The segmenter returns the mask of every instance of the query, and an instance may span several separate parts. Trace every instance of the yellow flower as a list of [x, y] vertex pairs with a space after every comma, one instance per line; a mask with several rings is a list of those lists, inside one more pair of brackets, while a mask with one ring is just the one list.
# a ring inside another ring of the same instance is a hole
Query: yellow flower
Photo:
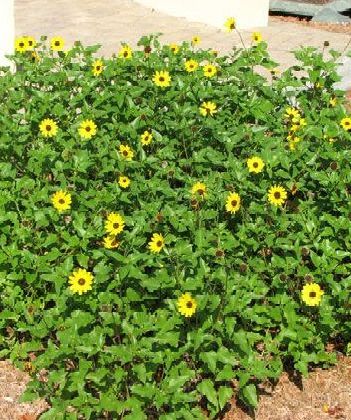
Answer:
[[211, 77], [215, 76], [217, 72], [217, 68], [213, 65], [212, 64], [208, 64], [208, 65], [203, 66], [203, 72], [205, 77]]
[[63, 38], [59, 36], [55, 37], [53, 37], [50, 42], [51, 48], [54, 51], [62, 51], [65, 43]]
[[280, 206], [284, 204], [284, 203], [287, 198], [287, 193], [285, 189], [282, 186], [278, 185], [274, 185], [269, 189], [268, 194], [268, 201], [272, 204], [276, 206]]
[[197, 304], [194, 298], [188, 293], [185, 293], [179, 297], [177, 303], [178, 310], [182, 315], [186, 317], [190, 317], [196, 312]]
[[127, 59], [131, 59], [133, 54], [131, 47], [128, 45], [124, 45], [119, 51], [118, 56], [121, 58]]
[[105, 237], [104, 236], [103, 244], [106, 249], [114, 249], [119, 247], [120, 243], [115, 235], [109, 235]]
[[310, 283], [312, 284], [305, 284], [303, 288], [301, 293], [301, 297], [303, 301], [304, 302], [309, 306], [316, 306], [320, 304], [321, 298], [324, 293], [324, 292], [320, 287], [319, 285], [315, 283]]
[[123, 218], [119, 213], [115, 213], [113, 212], [108, 215], [106, 222], [105, 220], [105, 228], [106, 232], [112, 236], [116, 235], [120, 233], [124, 230], [125, 223]]
[[231, 17], [227, 19], [224, 25], [225, 27], [227, 32], [230, 32], [234, 30], [235, 28], [236, 30], [236, 22], [234, 18], [232, 17]]
[[201, 42], [201, 38], [199, 36], [195, 36], [193, 37], [191, 42], [193, 46], [196, 45], [197, 45]]
[[120, 187], [125, 189], [128, 188], [131, 182], [131, 180], [126, 176], [120, 176], [118, 180], [118, 185], [119, 183]]
[[169, 45], [169, 47], [174, 54], [177, 54], [179, 51], [179, 46], [177, 44], [173, 43]]
[[280, 69], [276, 68], [272, 69], [271, 68], [271, 73], [273, 76], [277, 76], [281, 73]]
[[226, 211], [230, 212], [231, 213], [235, 213], [239, 210], [241, 205], [241, 201], [240, 196], [236, 193], [230, 193], [227, 198], [226, 205], [225, 204]]
[[100, 60], [96, 60], [92, 65], [93, 69], [92, 71], [94, 76], [97, 76], [101, 74], [103, 70], [103, 62]]
[[207, 194], [206, 191], [206, 186], [205, 184], [200, 182], [196, 182], [192, 187], [191, 190], [191, 194], [193, 195], [197, 195], [201, 196], [202, 199], [206, 198]]
[[170, 76], [168, 71], [156, 71], [152, 79], [155, 85], [161, 87], [166, 87], [170, 86], [171, 77]]
[[287, 107], [285, 110], [285, 112], [284, 117], [288, 119], [300, 118], [301, 116], [299, 111], [295, 108], [291, 107]]
[[28, 45], [27, 41], [25, 37], [20, 37], [15, 40], [15, 50], [18, 52], [23, 53], [27, 51], [28, 49]]
[[198, 67], [198, 62], [192, 59], [188, 60], [184, 63], [184, 66], [187, 72], [194, 72]]
[[351, 130], [351, 118], [347, 117], [346, 117], [341, 120], [340, 124], [344, 130], [348, 131]]
[[40, 61], [40, 57], [38, 53], [34, 51], [32, 51], [31, 56], [32, 62], [38, 62]]
[[55, 121], [51, 119], [45, 119], [40, 123], [39, 127], [41, 134], [45, 137], [52, 137], [56, 135], [58, 130], [58, 127]]
[[263, 169], [265, 165], [262, 159], [258, 157], [254, 156], [255, 157], [252, 157], [247, 160], [247, 165], [250, 173], [251, 172], [258, 173], [262, 172]]
[[97, 127], [95, 123], [91, 120], [84, 120], [80, 125], [78, 131], [81, 137], [85, 139], [89, 139], [95, 135], [97, 131]]
[[259, 32], [253, 32], [252, 37], [252, 41], [258, 43], [262, 42], [262, 34]]
[[119, 147], [119, 152], [123, 159], [128, 160], [126, 161], [130, 161], [133, 159], [134, 155], [134, 153], [132, 149], [127, 145], [125, 145], [121, 144]]
[[159, 253], [163, 248], [165, 244], [164, 238], [162, 234], [154, 233], [149, 243], [148, 244], [148, 248], [154, 253]]
[[217, 107], [215, 103], [209, 101], [207, 102], [203, 102], [200, 107], [199, 110], [200, 110], [200, 114], [204, 116], [213, 116], [217, 111]]
[[33, 50], [36, 46], [37, 44], [35, 38], [31, 36], [28, 36], [24, 37], [27, 43], [27, 49], [29, 50]]
[[51, 199], [54, 208], [60, 212], [70, 209], [72, 200], [70, 194], [62, 190], [58, 190], [55, 194], [54, 193]]
[[296, 148], [296, 144], [301, 141], [301, 138], [297, 136], [293, 135], [295, 134], [292, 134], [288, 135], [287, 139], [289, 143], [289, 146], [290, 150], [295, 150]]
[[140, 140], [143, 146], [144, 145], [148, 145], [152, 142], [153, 136], [149, 131], [145, 130], [143, 134], [140, 136]]
[[306, 120], [303, 118], [293, 118], [292, 123], [293, 121], [293, 124], [290, 129], [294, 132], [297, 131], [303, 127], [307, 125]]
[[337, 98], [335, 97], [333, 97], [329, 100], [329, 104], [333, 107], [335, 107], [337, 104]]
[[77, 293], [81, 295], [92, 289], [93, 275], [89, 272], [84, 269], [79, 268], [79, 269], [74, 272], [69, 278], [70, 289], [73, 293]]

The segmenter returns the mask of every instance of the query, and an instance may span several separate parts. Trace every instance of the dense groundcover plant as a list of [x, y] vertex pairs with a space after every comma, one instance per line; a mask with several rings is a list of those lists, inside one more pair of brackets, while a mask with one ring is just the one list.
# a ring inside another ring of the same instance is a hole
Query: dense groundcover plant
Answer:
[[111, 59], [96, 59], [97, 46], [85, 48], [79, 43], [65, 53], [60, 36], [50, 41], [25, 38], [17, 42], [16, 73], [4, 70], [0, 79], [0, 229], [1, 355], [10, 358], [33, 375], [26, 397], [45, 396], [52, 407], [42, 419], [112, 418], [139, 419], [198, 419], [220, 415], [235, 392], [250, 406], [257, 406], [257, 385], [266, 380], [276, 380], [287, 365], [306, 375], [310, 365], [332, 363], [336, 357], [325, 348], [336, 340], [346, 347], [351, 338], [350, 260], [351, 122], [344, 107], [343, 94], [332, 89], [337, 77], [334, 51], [331, 60], [309, 47], [295, 53], [300, 64], [278, 75], [265, 43], [256, 33], [253, 44], [222, 57], [191, 43], [161, 46], [156, 36], [141, 38], [137, 52], [126, 45]]

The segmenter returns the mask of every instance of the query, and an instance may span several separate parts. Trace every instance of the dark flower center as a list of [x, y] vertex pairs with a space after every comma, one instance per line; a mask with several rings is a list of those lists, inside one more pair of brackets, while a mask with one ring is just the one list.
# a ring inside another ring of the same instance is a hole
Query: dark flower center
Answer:
[[198, 189], [197, 191], [199, 195], [203, 195], [204, 194], [204, 190], [202, 189]]
[[46, 125], [46, 129], [47, 131], [51, 131], [52, 128], [51, 125]]
[[190, 301], [189, 300], [186, 304], [187, 308], [192, 308], [193, 307], [193, 303]]
[[28, 42], [29, 47], [30, 46], [34, 45], [33, 44], [33, 43], [30, 39]]
[[309, 293], [309, 297], [314, 298], [316, 297], [316, 292], [313, 291]]
[[213, 72], [212, 71], [212, 68], [208, 68], [207, 71], [209, 73]]
[[118, 245], [118, 241], [115, 239], [114, 238], [111, 242], [111, 246], [117, 246]]
[[164, 82], [165, 80], [166, 79], [162, 76], [160, 76], [159, 79], [160, 82]]
[[158, 240], [156, 244], [159, 248], [160, 247], [164, 244], [163, 243], [160, 239], [159, 242]]
[[231, 203], [231, 204], [234, 208], [237, 204], [237, 200], [232, 200]]
[[258, 166], [258, 162], [254, 162], [253, 165], [254, 168], [257, 168]]
[[128, 151], [124, 150], [123, 153], [124, 156], [127, 156], [128, 155]]
[[55, 41], [55, 46], [60, 46], [60, 41]]
[[119, 222], [118, 224], [117, 222], [113, 224], [113, 228], [116, 229], [120, 228], [119, 227]]
[[100, 71], [101, 67], [102, 66], [97, 65], [99, 66], [96, 66], [96, 70], [99, 71]]
[[233, 23], [230, 24], [230, 29], [235, 29], [235, 24]]
[[24, 43], [22, 42], [20, 42], [19, 45], [20, 47], [24, 47]]
[[280, 192], [275, 192], [274, 195], [275, 200], [276, 199], [280, 199], [281, 197], [281, 196]]
[[125, 51], [123, 54], [124, 57], [127, 57], [128, 55], [128, 51]]
[[62, 197], [60, 200], [59, 198], [59, 203], [62, 204], [66, 203], [65, 202], [65, 201]]
[[89, 126], [88, 126], [84, 129], [88, 132], [92, 131], [91, 130], [91, 127]]
[[85, 285], [86, 281], [84, 278], [80, 278], [78, 281], [78, 284], [81, 286]]

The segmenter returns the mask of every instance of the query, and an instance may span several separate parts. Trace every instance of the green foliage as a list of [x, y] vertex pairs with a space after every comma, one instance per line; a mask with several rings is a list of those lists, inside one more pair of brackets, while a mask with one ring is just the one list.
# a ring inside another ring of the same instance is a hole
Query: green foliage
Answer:
[[[53, 53], [40, 43], [36, 49], [40, 59], [33, 61], [31, 52], [15, 54], [14, 61], [21, 70], [13, 74], [6, 70], [0, 79], [0, 293], [1, 356], [8, 356], [33, 374], [24, 399], [45, 395], [52, 407], [42, 419], [111, 418], [140, 419], [199, 419], [219, 415], [238, 388], [239, 397], [252, 406], [257, 406], [256, 384], [264, 380], [278, 378], [287, 362], [304, 375], [311, 364], [332, 363], [336, 357], [324, 350], [327, 343], [337, 337], [351, 342], [350, 209], [351, 174], [350, 161], [350, 134], [339, 125], [345, 114], [343, 93], [332, 90], [337, 77], [335, 59], [329, 61], [310, 47], [295, 53], [301, 65], [274, 76], [271, 71], [276, 65], [269, 56], [264, 42], [222, 57], [183, 43], [176, 55], [153, 36], [140, 39], [141, 51], [134, 51], [132, 59], [114, 58], [104, 60], [104, 71], [96, 77], [91, 71], [97, 47], [84, 48], [79, 42], [66, 53]], [[113, 211], [122, 215], [126, 224], [116, 249], [106, 249], [103, 245], [106, 215]], [[68, 278], [79, 267], [93, 274], [92, 290], [80, 295], [70, 292]], [[324, 292], [320, 305], [309, 307], [300, 299], [303, 286], [312, 281], [319, 284]], [[204, 76], [201, 66], [191, 74], [184, 70], [185, 58], [215, 64], [219, 72], [211, 79]], [[195, 315], [186, 318], [177, 311], [177, 298], [188, 291], [197, 303]], [[288, 106], [297, 108], [307, 124], [292, 134], [284, 115]], [[59, 213], [52, 204], [51, 196], [60, 189], [72, 195], [72, 209]], [[276, 207], [266, 199], [271, 186], [280, 184], [288, 193], [284, 206]], [[96, 136], [84, 140], [78, 132], [81, 121], [92, 120], [97, 124]], [[43, 137], [38, 126], [46, 118], [54, 120], [59, 128], [55, 137]], [[170, 87], [160, 88], [152, 82], [155, 71], [167, 70], [171, 77]], [[226, 212], [226, 198], [231, 191], [240, 194], [241, 206], [238, 212]], [[158, 253], [151, 253], [148, 244], [153, 233], [163, 234], [166, 246]], [[249, 173], [246, 161], [252, 156], [260, 156], [266, 165], [261, 173]], [[203, 117], [198, 108], [207, 100], [217, 104], [217, 114]], [[124, 160], [118, 150], [121, 144], [130, 146], [135, 155], [131, 161]], [[196, 181], [206, 184], [206, 198], [190, 193]], [[150, 145], [143, 146], [139, 137], [147, 130], [154, 136]], [[123, 189], [117, 182], [121, 174], [131, 179], [130, 187]], [[293, 145], [287, 136], [296, 135], [301, 140]]]

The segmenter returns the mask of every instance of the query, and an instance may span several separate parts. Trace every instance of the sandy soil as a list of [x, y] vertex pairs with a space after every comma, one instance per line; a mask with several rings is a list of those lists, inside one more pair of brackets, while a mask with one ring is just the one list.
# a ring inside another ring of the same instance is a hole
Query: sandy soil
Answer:
[[[259, 406], [256, 412], [247, 410], [233, 400], [231, 410], [225, 414], [223, 420], [325, 420], [330, 419], [351, 420], [351, 357], [340, 356], [339, 362], [335, 367], [325, 370], [319, 368], [309, 374], [309, 378], [291, 377], [285, 372], [276, 385], [263, 384]], [[0, 365], [0, 420], [36, 420], [40, 414], [48, 408], [44, 400], [29, 404], [20, 404], [18, 400], [29, 378], [27, 374], [23, 373], [16, 369], [8, 361], [2, 361]]]

